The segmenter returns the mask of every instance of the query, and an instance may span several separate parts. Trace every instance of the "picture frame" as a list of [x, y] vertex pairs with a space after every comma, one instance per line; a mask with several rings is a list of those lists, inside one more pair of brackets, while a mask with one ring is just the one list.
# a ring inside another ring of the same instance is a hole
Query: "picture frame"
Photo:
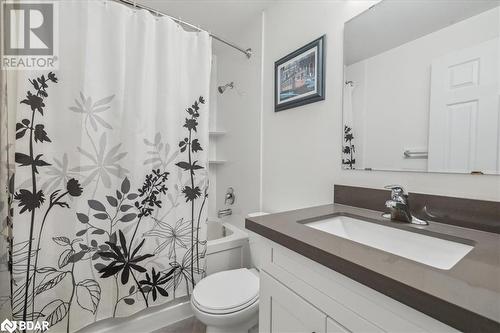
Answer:
[[325, 99], [325, 57], [324, 55], [326, 34], [298, 49], [275, 62], [274, 94], [275, 98], [275, 112], [277, 112], [316, 102]]

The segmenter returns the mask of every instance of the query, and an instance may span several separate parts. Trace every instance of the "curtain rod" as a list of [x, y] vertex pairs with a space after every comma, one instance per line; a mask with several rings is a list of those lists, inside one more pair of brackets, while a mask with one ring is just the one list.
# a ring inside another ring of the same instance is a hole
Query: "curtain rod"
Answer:
[[[143, 9], [148, 11], [159, 16], [163, 16], [168, 17], [177, 23], [198, 31], [202, 31], [204, 30], [190, 23], [186, 22], [150, 7], [136, 3], [136, 1], [128, 0], [112, 0], [120, 3], [137, 8]], [[245, 54], [248, 59], [252, 56], [252, 48], [244, 49], [212, 33], [208, 32], [209, 36], [216, 40], [225, 44]]]

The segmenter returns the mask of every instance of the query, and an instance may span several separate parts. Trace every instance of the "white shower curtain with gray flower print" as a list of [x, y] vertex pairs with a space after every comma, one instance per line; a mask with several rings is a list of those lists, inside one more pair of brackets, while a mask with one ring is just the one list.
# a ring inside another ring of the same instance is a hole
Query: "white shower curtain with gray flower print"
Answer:
[[[2, 261], [2, 275], [8, 269], [11, 280], [10, 298], [2, 298], [2, 314], [8, 308], [14, 320], [48, 320], [52, 332], [73, 332], [97, 320], [129, 315], [150, 306], [161, 304], [190, 293], [198, 280], [204, 275], [208, 186], [208, 104], [211, 56], [211, 40], [206, 32], [188, 32], [168, 18], [159, 18], [145, 11], [137, 10], [109, 1], [59, 1], [59, 69], [52, 71], [18, 71], [7, 80], [8, 101], [6, 110], [16, 128], [2, 124], [2, 131], [9, 131], [14, 135], [1, 134], [1, 143], [11, 157], [9, 172], [2, 172], [3, 182], [10, 191], [3, 198], [2, 226], [4, 243], [11, 249], [10, 262]], [[10, 159], [2, 157], [2, 169]]]

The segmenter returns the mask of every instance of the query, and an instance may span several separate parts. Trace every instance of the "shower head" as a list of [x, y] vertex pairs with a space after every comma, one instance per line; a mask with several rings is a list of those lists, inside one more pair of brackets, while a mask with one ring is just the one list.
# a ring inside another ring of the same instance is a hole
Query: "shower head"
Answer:
[[233, 89], [234, 87], [234, 82], [229, 82], [231, 83], [228, 83], [223, 86], [219, 86], [218, 88], [218, 92], [221, 94], [223, 94], [227, 88], [229, 88]]

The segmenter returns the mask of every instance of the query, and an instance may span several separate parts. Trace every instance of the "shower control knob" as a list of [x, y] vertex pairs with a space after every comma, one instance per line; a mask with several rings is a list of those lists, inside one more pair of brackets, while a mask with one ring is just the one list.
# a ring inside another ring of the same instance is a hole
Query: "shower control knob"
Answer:
[[235, 197], [234, 190], [232, 187], [229, 187], [226, 192], [225, 197], [225, 205], [233, 205], [235, 201]]

